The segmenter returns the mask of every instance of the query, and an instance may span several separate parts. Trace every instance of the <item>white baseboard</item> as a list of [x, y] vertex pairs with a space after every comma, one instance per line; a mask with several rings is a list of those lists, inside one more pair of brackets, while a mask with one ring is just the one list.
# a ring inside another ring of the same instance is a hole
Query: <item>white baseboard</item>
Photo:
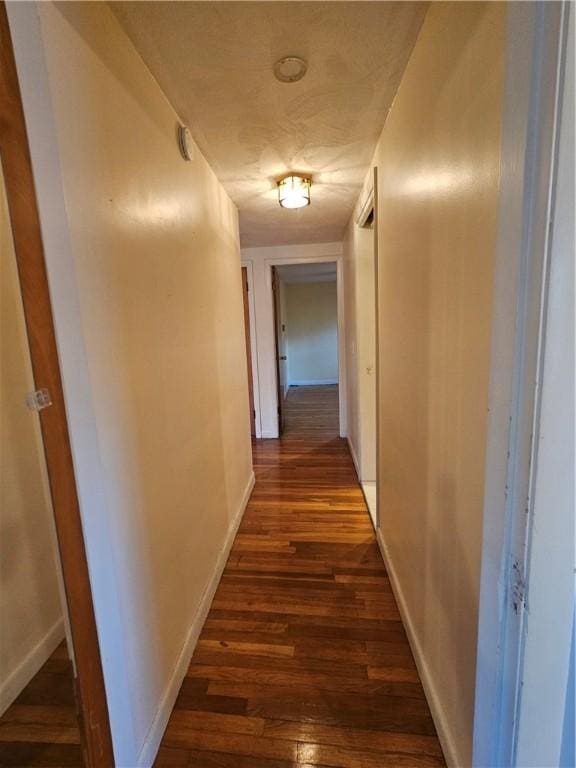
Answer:
[[347, 440], [350, 452], [352, 457], [356, 472], [359, 484], [361, 482], [361, 476], [359, 462], [353, 445], [351, 441], [350, 436], [347, 436]]
[[380, 528], [376, 533], [378, 544], [387, 569], [392, 589], [399, 609], [421, 680], [447, 764], [449, 768], [461, 768], [467, 764], [466, 760], [458, 754], [446, 715], [442, 706], [438, 693], [427, 664], [411, 618], [397, 574], [383, 538]]
[[312, 380], [292, 380], [289, 382], [289, 386], [310, 386], [331, 385], [338, 384], [338, 379], [316, 379]]
[[41, 668], [64, 638], [65, 634], [63, 618], [59, 618], [44, 636], [26, 655], [17, 667], [0, 686], [0, 715], [2, 715]]
[[205, 589], [171, 677], [166, 688], [154, 720], [139, 754], [137, 764], [138, 768], [151, 768], [155, 759], [165, 730], [183, 680], [190, 663], [191, 658], [218, 586], [240, 523], [247, 505], [255, 483], [254, 473], [252, 473], [235, 516], [231, 524], [211, 577]]
[[376, 531], [377, 519], [377, 497], [376, 482], [372, 481], [366, 481], [360, 483], [366, 504], [368, 508], [371, 519]]

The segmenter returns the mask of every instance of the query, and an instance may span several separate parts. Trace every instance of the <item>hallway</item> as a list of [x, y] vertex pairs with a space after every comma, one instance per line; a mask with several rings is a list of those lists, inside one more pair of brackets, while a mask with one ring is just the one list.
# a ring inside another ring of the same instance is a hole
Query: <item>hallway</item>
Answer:
[[345, 768], [444, 766], [443, 757], [345, 440], [338, 437], [338, 389], [331, 387], [292, 388], [287, 398], [286, 429], [281, 440], [254, 441], [256, 484], [156, 760], [157, 768], [184, 766], [208, 768], [285, 768], [292, 766], [331, 766]]
[[0, 0], [0, 698], [0, 768], [375, 768], [576, 766], [574, 727], [574, 290], [574, 9], [568, 0], [557, 2], [215, 2], [72, 2]]

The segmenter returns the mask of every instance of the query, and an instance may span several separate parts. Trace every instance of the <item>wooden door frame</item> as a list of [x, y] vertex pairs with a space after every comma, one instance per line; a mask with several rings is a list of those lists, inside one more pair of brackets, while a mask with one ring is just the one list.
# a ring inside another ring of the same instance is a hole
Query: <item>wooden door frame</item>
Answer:
[[275, 352], [278, 413], [278, 436], [281, 437], [284, 429], [284, 395], [281, 377], [280, 364], [280, 350], [279, 337], [281, 332], [280, 303], [279, 289], [280, 283], [280, 279], [276, 268], [272, 266], [271, 271], [273, 312], [274, 322], [274, 346]]
[[381, 501], [381, 494], [379, 478], [379, 471], [381, 450], [380, 441], [380, 400], [379, 396], [380, 378], [380, 361], [379, 338], [380, 319], [379, 312], [379, 281], [378, 222], [378, 168], [376, 164], [371, 170], [373, 188], [372, 192], [373, 202], [373, 221], [374, 251], [373, 255], [374, 267], [374, 309], [375, 331], [374, 341], [375, 363], [375, 417], [376, 421], [375, 440], [375, 468], [376, 502], [375, 528], [377, 533], [380, 527]]
[[248, 267], [241, 265], [243, 301], [245, 337], [247, 365], [247, 374], [249, 394], [250, 423], [251, 427], [251, 436], [256, 438], [256, 417], [252, 363], [251, 337], [250, 316], [249, 286]]
[[26, 127], [5, 3], [0, 1], [0, 149], [30, 351], [35, 387], [48, 389], [53, 404], [39, 413], [68, 611], [76, 671], [75, 685], [83, 750], [86, 768], [112, 768], [114, 760], [108, 710], [92, 596], [68, 428], [36, 196]]
[[251, 366], [253, 387], [255, 418], [255, 438], [262, 438], [261, 415], [260, 390], [258, 355], [258, 344], [256, 314], [257, 314], [256, 291], [254, 272], [254, 268], [252, 260], [247, 260], [241, 259], [241, 266], [246, 268], [247, 272], [249, 309], [250, 333]]

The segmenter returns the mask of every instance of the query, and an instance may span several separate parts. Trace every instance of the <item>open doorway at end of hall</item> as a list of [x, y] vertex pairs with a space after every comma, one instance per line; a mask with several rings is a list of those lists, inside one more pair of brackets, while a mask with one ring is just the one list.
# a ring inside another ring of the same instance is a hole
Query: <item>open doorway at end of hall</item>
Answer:
[[339, 435], [339, 391], [337, 262], [321, 262], [276, 266], [272, 268], [272, 277], [275, 335], [279, 434], [285, 436], [293, 434], [322, 435]]

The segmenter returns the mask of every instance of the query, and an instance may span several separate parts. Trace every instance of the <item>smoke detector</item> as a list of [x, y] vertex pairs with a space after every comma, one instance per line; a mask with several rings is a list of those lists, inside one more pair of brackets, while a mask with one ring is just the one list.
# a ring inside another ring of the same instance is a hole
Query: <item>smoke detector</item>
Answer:
[[296, 82], [302, 79], [306, 73], [307, 69], [307, 62], [301, 58], [293, 56], [289, 56], [279, 59], [274, 66], [274, 72], [275, 76], [279, 81], [288, 83], [291, 82]]

